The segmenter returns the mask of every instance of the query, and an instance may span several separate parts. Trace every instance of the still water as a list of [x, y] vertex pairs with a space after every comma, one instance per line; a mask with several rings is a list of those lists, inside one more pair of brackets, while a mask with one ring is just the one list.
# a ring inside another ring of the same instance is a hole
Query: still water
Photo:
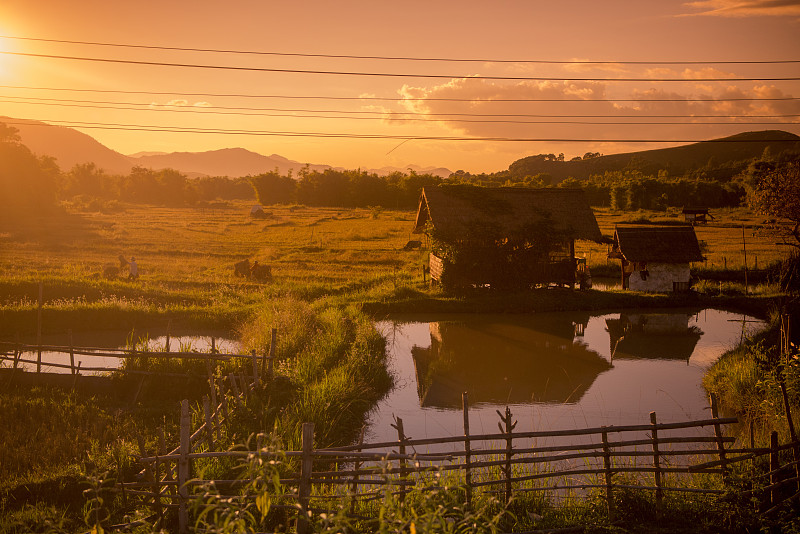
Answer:
[[[135, 338], [141, 351], [143, 347], [143, 343], [146, 339], [148, 349], [154, 351], [162, 351], [166, 349], [167, 335], [157, 335], [153, 337], [136, 335], [132, 338], [130, 332], [122, 331], [83, 331], [73, 334], [72, 343], [74, 347], [90, 347], [100, 349], [123, 349], [128, 347], [129, 341]], [[171, 335], [169, 341], [169, 349], [174, 352], [178, 351], [211, 352], [212, 342], [217, 352], [236, 354], [240, 348], [238, 341], [226, 338], [227, 332], [202, 332], [188, 335]], [[85, 370], [93, 368], [114, 369], [121, 365], [122, 359], [108, 356], [75, 355], [75, 363], [81, 362], [81, 374], [90, 375], [103, 374], [103, 371]], [[70, 357], [68, 353], [60, 352], [42, 351], [42, 373], [70, 374], [70, 368], [61, 366], [70, 366]], [[67, 347], [69, 343], [68, 335], [51, 335], [42, 337], [42, 345]], [[35, 372], [37, 367], [36, 363], [24, 363], [19, 366], [28, 372]], [[21, 358], [35, 361], [39, 355], [35, 352], [23, 352]], [[24, 343], [34, 344], [36, 340], [23, 340]], [[5, 366], [11, 366], [11, 361], [4, 361]], [[62, 365], [58, 367], [52, 364]]]
[[656, 411], [660, 423], [711, 417], [702, 379], [705, 370], [725, 352], [766, 325], [761, 321], [739, 314], [709, 309], [701, 311], [633, 311], [599, 314], [584, 312], [539, 313], [531, 315], [454, 315], [431, 317], [400, 317], [377, 323], [387, 342], [390, 364], [397, 386], [371, 411], [366, 439], [371, 442], [397, 440], [396, 431], [390, 426], [396, 417], [402, 418], [406, 436], [417, 438], [463, 434], [462, 392], [469, 392], [471, 433], [497, 433], [498, 414], [507, 404], [518, 422], [517, 431], [582, 428], [606, 425], [649, 423], [649, 412]]

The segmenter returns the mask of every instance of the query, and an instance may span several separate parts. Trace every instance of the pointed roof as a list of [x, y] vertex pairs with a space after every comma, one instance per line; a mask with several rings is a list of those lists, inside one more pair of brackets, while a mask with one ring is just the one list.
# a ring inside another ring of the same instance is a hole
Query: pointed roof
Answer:
[[621, 256], [629, 262], [683, 263], [697, 262], [704, 260], [693, 226], [657, 226], [637, 227], [619, 226], [615, 228], [614, 243], [612, 256]]
[[574, 238], [600, 242], [602, 237], [596, 220], [582, 189], [556, 188], [539, 189], [507, 187], [497, 188], [487, 188], [471, 186], [452, 185], [441, 187], [425, 187], [421, 194], [414, 232], [421, 233], [429, 222], [444, 235], [456, 237], [467, 233], [469, 228], [479, 225], [493, 225], [510, 233], [532, 223], [536, 223], [544, 216], [549, 216], [559, 230], [566, 230]]

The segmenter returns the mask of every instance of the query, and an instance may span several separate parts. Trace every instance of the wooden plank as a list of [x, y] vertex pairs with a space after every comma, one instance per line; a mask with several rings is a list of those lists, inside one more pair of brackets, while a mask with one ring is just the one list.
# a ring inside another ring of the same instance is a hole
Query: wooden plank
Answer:
[[311, 483], [313, 468], [313, 458], [312, 454], [313, 450], [314, 428], [314, 423], [303, 423], [302, 430], [302, 450], [303, 454], [301, 464], [301, 478], [298, 490], [298, 495], [299, 507], [296, 526], [297, 534], [309, 534], [311, 526], [309, 520], [309, 505], [311, 493]]

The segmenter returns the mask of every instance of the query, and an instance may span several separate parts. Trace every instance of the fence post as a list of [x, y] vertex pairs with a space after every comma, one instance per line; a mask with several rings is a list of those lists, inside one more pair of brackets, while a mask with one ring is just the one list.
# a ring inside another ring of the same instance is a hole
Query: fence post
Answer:
[[82, 361], [78, 361], [78, 363], [76, 367], [76, 371], [73, 377], [73, 379], [71, 389], [74, 391], [76, 387], [78, 379], [79, 379], [80, 375], [80, 370], [82, 363]]
[[188, 534], [188, 512], [187, 508], [188, 500], [188, 489], [187, 484], [190, 469], [188, 456], [190, 449], [190, 438], [191, 432], [188, 400], [184, 399], [181, 403], [180, 434], [180, 439], [178, 467], [178, 530], [179, 534]]
[[466, 504], [467, 509], [471, 507], [472, 495], [471, 458], [470, 428], [469, 425], [469, 408], [468, 393], [463, 391], [462, 396], [463, 424], [464, 430], [465, 465]]
[[234, 396], [235, 400], [237, 406], [240, 405], [240, 394], [236, 379], [234, 374], [230, 373], [228, 376]]
[[70, 358], [70, 366], [71, 374], [75, 375], [75, 369], [74, 356], [73, 337], [73, 333], [70, 328], [68, 331]]
[[[358, 485], [359, 477], [358, 473], [363, 463], [359, 460], [354, 461], [354, 470], [356, 473], [353, 478], [351, 485], [351, 493], [352, 499], [350, 505], [350, 514], [353, 515], [355, 514], [356, 496], [358, 492]], [[359, 441], [359, 445], [358, 452], [362, 452], [361, 446], [363, 445], [364, 439], [365, 427], [362, 426], [360, 433]]]
[[780, 466], [778, 446], [778, 435], [777, 431], [772, 431], [770, 437], [770, 462], [769, 466], [770, 472], [770, 486], [772, 486], [770, 493], [770, 503], [775, 506], [779, 500], [779, 494], [778, 490], [775, 486], [780, 480], [780, 474], [779, 470]]
[[653, 460], [654, 472], [654, 476], [656, 488], [655, 498], [657, 507], [660, 507], [663, 495], [662, 488], [662, 475], [660, 466], [660, 462], [658, 442], [658, 436], [656, 412], [650, 412], [650, 421], [653, 426], [651, 431], [652, 435]]
[[606, 497], [608, 514], [608, 518], [611, 523], [615, 520], [615, 515], [613, 497], [613, 474], [611, 470], [611, 457], [607, 431], [603, 430], [602, 433], [603, 455], [606, 490]]
[[[399, 447], [398, 451], [401, 456], [406, 455], [406, 447], [405, 442], [406, 438], [404, 431], [403, 420], [400, 418], [396, 418], [396, 424], [392, 425], [397, 430], [398, 434]], [[407, 465], [407, 462], [405, 458], [400, 458], [399, 463], [400, 470], [399, 475], [401, 481], [406, 482], [408, 474], [406, 469]], [[405, 493], [406, 487], [404, 484], [401, 488], [400, 499], [401, 504], [405, 499]]]
[[38, 296], [37, 319], [37, 373], [41, 373], [41, 362], [42, 352], [41, 348], [42, 340], [41, 342], [42, 332], [42, 318], [43, 296], [43, 282], [40, 281], [38, 288]]
[[[727, 485], [728, 479], [728, 473], [725, 448], [723, 438], [721, 427], [720, 423], [714, 423], [714, 429], [715, 437], [717, 441], [717, 446], [719, 453], [720, 463], [722, 471], [723, 484]], [[715, 395], [711, 393], [710, 398], [712, 417], [714, 419], [718, 419], [718, 413], [717, 400]]]
[[251, 353], [251, 357], [253, 374], [253, 382], [255, 386], [259, 386], [260, 384], [257, 361], [257, 354], [254, 348]]
[[302, 428], [302, 453], [301, 474], [298, 492], [299, 503], [300, 507], [296, 526], [297, 534], [308, 534], [310, 531], [310, 523], [309, 506], [311, 491], [311, 482], [313, 467], [313, 457], [314, 423], [303, 423]]
[[213, 428], [211, 419], [210, 402], [208, 396], [204, 396], [203, 399], [204, 421], [205, 421], [208, 449], [210, 451], [214, 450], [214, 445]]
[[506, 405], [505, 416], [498, 411], [497, 412], [504, 426], [498, 423], [498, 427], [502, 433], [506, 434], [506, 463], [502, 470], [506, 477], [506, 503], [509, 503], [512, 497], [512, 484], [511, 480], [512, 476], [513, 437], [512, 433], [518, 422], [512, 423], [512, 415], [509, 407]]

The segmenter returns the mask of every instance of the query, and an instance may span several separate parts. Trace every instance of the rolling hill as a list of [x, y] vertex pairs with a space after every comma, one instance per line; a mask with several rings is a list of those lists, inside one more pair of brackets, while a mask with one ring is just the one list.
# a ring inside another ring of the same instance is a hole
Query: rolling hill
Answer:
[[541, 173], [551, 175], [553, 183], [557, 183], [569, 177], [584, 179], [596, 174], [602, 175], [607, 171], [637, 170], [647, 174], [655, 175], [662, 169], [672, 176], [690, 174], [706, 167], [715, 167], [724, 173], [726, 168], [735, 174], [751, 159], [762, 155], [766, 149], [776, 154], [786, 150], [800, 150], [800, 137], [794, 134], [778, 130], [747, 132], [724, 138], [670, 148], [615, 154], [586, 159], [570, 161], [559, 161], [545, 160], [538, 156], [529, 156], [513, 162], [509, 167], [507, 173], [514, 177], [534, 176]]

